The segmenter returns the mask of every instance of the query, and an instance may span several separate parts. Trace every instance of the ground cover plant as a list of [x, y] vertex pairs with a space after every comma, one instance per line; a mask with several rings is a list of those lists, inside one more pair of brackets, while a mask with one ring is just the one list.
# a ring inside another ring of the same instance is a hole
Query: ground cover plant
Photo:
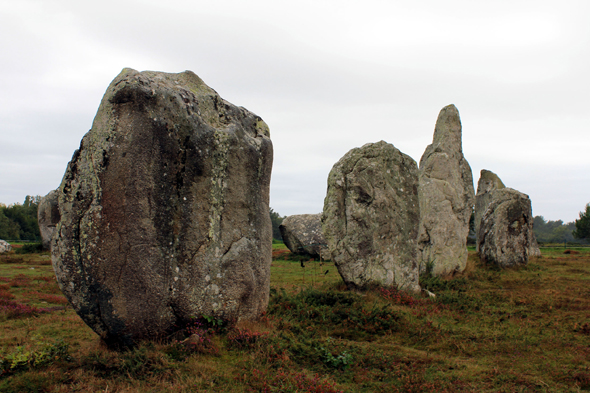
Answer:
[[198, 316], [184, 331], [167, 341], [145, 343], [131, 351], [119, 352], [108, 350], [67, 304], [54, 278], [47, 253], [11, 254], [0, 256], [0, 392], [72, 392], [76, 391], [131, 392], [562, 392], [588, 391], [590, 386], [590, 249], [543, 248], [541, 257], [518, 269], [500, 270], [482, 265], [474, 250], [470, 250], [467, 270], [462, 274], [447, 280], [423, 274], [420, 283], [436, 297], [411, 295], [392, 288], [371, 288], [363, 292], [351, 292], [346, 289], [332, 263], [292, 255], [281, 243], [274, 244], [269, 310], [259, 321], [234, 325], [205, 316]]

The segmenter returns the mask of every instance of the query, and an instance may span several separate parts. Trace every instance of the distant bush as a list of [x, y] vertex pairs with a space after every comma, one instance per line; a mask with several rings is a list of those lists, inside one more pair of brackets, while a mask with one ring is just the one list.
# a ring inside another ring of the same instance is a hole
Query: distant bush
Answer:
[[40, 253], [44, 251], [42, 243], [27, 243], [29, 244], [25, 244], [21, 247], [15, 249], [15, 253], [20, 254]]

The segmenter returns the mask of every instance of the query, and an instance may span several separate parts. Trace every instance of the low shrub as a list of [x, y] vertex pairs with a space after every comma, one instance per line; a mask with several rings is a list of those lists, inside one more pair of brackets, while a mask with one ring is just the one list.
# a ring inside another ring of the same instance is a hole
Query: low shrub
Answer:
[[381, 287], [377, 289], [380, 295], [385, 299], [389, 301], [393, 304], [406, 305], [410, 306], [418, 303], [418, 299], [414, 298], [411, 294], [407, 293], [408, 292], [401, 291], [394, 287]]
[[335, 356], [332, 352], [323, 347], [319, 348], [320, 353], [320, 357], [325, 365], [330, 368], [345, 370], [351, 366], [353, 362], [353, 357], [349, 352], [345, 351]]
[[19, 303], [15, 301], [3, 298], [0, 298], [0, 314], [4, 314], [8, 319], [20, 317], [25, 316], [31, 316], [41, 311], [38, 308], [24, 304]]
[[262, 332], [258, 332], [252, 331], [246, 328], [242, 329], [236, 328], [231, 331], [227, 334], [228, 345], [230, 348], [241, 349], [252, 349], [259, 343], [265, 339], [268, 335], [268, 333]]
[[21, 247], [15, 249], [15, 253], [18, 254], [23, 254], [40, 253], [44, 251], [44, 249], [42, 243], [28, 243], [26, 244], [25, 244]]
[[59, 360], [68, 361], [72, 360], [69, 354], [69, 345], [62, 340], [59, 340], [53, 343], [41, 343], [40, 348], [32, 350], [27, 350], [21, 346], [17, 347], [13, 353], [0, 357], [0, 376], [2, 376], [20, 371], [35, 369], [51, 364]]
[[375, 303], [369, 309], [365, 308], [365, 304], [359, 295], [347, 292], [341, 292], [330, 290], [320, 290], [309, 288], [295, 295], [290, 295], [283, 291], [271, 291], [272, 293], [268, 311], [269, 315], [276, 315], [286, 320], [296, 322], [300, 329], [314, 330], [318, 331], [331, 330], [331, 335], [354, 340], [361, 340], [366, 338], [370, 335], [380, 335], [393, 332], [399, 329], [399, 317], [391, 310], [389, 305], [379, 306]]
[[10, 279], [8, 285], [12, 287], [20, 287], [20, 288], [29, 286], [31, 282], [31, 278], [30, 277], [23, 274], [18, 274]]

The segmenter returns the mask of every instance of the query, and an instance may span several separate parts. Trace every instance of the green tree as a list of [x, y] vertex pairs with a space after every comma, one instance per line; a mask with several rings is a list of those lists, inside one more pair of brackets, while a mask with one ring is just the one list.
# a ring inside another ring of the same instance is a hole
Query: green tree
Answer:
[[16, 240], [20, 240], [20, 228], [18, 224], [11, 220], [5, 215], [5, 210], [8, 208], [2, 204], [0, 207], [0, 239]]
[[579, 212], [579, 219], [575, 220], [575, 225], [576, 229], [573, 232], [574, 237], [581, 239], [590, 239], [590, 203], [586, 205], [585, 212]]
[[280, 240], [282, 240], [282, 237], [279, 228], [282, 222], [284, 217], [281, 217], [276, 211], [275, 213], [271, 207], [270, 209], [270, 215], [272, 226], [273, 239]]
[[7, 207], [4, 205], [0, 205], [0, 239], [19, 240], [29, 240], [36, 241], [40, 240], [40, 234], [37, 217], [38, 205], [41, 197], [37, 196], [26, 196], [25, 200], [23, 204], [14, 204]]

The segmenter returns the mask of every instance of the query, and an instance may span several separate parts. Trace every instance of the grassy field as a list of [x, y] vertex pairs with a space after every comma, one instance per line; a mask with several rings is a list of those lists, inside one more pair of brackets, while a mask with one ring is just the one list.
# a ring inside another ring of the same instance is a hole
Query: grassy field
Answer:
[[590, 249], [580, 249], [568, 254], [563, 249], [542, 249], [543, 256], [523, 268], [500, 271], [481, 264], [471, 249], [467, 269], [463, 274], [450, 280], [422, 276], [421, 281], [436, 297], [413, 297], [390, 288], [375, 288], [362, 293], [353, 293], [346, 290], [333, 264], [296, 258], [281, 245], [274, 245], [271, 282], [271, 299], [267, 314], [259, 322], [228, 326], [209, 320], [197, 320], [187, 333], [188, 341], [181, 336], [176, 342], [148, 342], [134, 350], [121, 353], [108, 350], [70, 308], [58, 289], [47, 254], [12, 254], [0, 256], [0, 392], [398, 392], [572, 392], [590, 390]]

